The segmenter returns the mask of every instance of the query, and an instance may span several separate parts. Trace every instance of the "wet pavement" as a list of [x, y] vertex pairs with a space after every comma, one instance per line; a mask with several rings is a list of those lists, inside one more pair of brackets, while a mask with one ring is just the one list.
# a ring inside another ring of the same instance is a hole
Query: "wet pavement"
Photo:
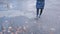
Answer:
[[[0, 32], [2, 32], [2, 34], [60, 34], [60, 0], [47, 0], [45, 1], [45, 7], [42, 15], [41, 15], [41, 17], [37, 20], [35, 19], [36, 18], [35, 16], [36, 16], [36, 7], [35, 7], [36, 0], [16, 0], [14, 1], [14, 0], [11, 2], [11, 0], [8, 1], [8, 0], [5, 1], [4, 2], [9, 2], [5, 4], [3, 3], [3, 4], [1, 4], [1, 6], [0, 6]], [[1, 0], [0, 2], [3, 2], [3, 0]], [[4, 5], [2, 6], [2, 5]], [[4, 6], [4, 7], [3, 6]], [[3, 7], [3, 8], [2, 8]]]

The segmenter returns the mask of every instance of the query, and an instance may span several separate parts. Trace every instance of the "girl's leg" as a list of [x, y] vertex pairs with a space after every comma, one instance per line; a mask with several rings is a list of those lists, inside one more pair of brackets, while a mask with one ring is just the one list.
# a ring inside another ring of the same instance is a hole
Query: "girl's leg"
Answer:
[[39, 8], [37, 8], [37, 18], [39, 13]]
[[43, 9], [41, 9], [39, 17], [39, 19], [43, 11]]
[[40, 14], [41, 15], [43, 11], [43, 9], [41, 9]]

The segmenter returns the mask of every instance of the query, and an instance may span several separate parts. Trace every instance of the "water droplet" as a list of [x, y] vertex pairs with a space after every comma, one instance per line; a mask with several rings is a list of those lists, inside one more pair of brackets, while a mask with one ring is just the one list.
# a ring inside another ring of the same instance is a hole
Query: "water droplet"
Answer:
[[5, 20], [5, 22], [8, 22], [8, 20]]
[[13, 28], [11, 27], [10, 25], [9, 29]]
[[57, 29], [53, 28], [50, 28], [51, 31], [55, 31]]
[[29, 23], [27, 21], [24, 23]]

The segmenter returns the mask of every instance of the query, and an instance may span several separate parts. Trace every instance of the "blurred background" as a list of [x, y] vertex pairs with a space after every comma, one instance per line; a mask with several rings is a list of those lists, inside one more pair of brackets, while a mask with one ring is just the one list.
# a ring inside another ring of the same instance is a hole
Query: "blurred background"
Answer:
[[60, 0], [45, 0], [45, 5], [43, 13], [41, 16], [42, 17], [38, 19], [40, 20], [35, 20], [36, 12], [36, 0], [0, 0], [0, 34], [60, 34]]

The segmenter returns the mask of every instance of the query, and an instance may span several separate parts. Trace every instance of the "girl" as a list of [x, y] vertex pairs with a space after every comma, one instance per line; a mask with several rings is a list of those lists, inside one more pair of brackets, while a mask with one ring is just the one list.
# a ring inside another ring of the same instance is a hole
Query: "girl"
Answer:
[[[37, 14], [36, 16], [40, 18], [40, 16], [42, 13], [44, 8], [45, 0], [37, 0], [36, 4]], [[40, 14], [39, 12], [40, 9]]]

